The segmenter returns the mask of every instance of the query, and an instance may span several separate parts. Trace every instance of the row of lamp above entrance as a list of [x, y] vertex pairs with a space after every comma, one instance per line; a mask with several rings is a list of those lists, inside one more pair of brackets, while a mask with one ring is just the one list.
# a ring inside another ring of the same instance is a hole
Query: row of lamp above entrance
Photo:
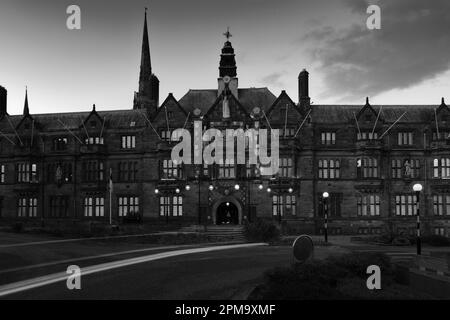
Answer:
[[[212, 191], [215, 189], [214, 185], [212, 184], [211, 183], [208, 187], [209, 190]], [[234, 188], [236, 191], [240, 190], [240, 185], [235, 183]], [[186, 191], [190, 191], [191, 187], [188, 183], [187, 185], [186, 183], [185, 188]], [[263, 184], [259, 184], [258, 187], [259, 190], [263, 190], [264, 188]], [[287, 189], [289, 193], [293, 193], [294, 189], [291, 187], [290, 187]], [[269, 193], [273, 192], [271, 191], [273, 190], [269, 187], [267, 187], [266, 190]], [[159, 194], [159, 192], [160, 192], [158, 188], [155, 188], [154, 192], [156, 193], [154, 194]], [[177, 194], [181, 192], [180, 188], [176, 188], [175, 191]]]
[[[200, 210], [201, 212], [200, 199], [200, 188], [198, 188], [198, 224], [200, 225], [202, 222], [201, 215]], [[217, 188], [213, 184], [209, 184], [208, 188], [210, 192]], [[184, 187], [186, 191], [190, 191], [191, 187], [189, 183], [186, 183]], [[294, 188], [290, 186], [286, 189], [288, 193], [292, 193], [294, 192]], [[234, 185], [234, 190], [239, 191], [241, 187], [240, 187], [239, 183]], [[178, 187], [176, 187], [174, 191], [178, 195], [181, 191], [182, 190]], [[258, 189], [262, 191], [264, 188], [264, 186], [261, 182], [258, 186]], [[272, 193], [272, 189], [269, 185], [266, 189], [267, 193]], [[159, 194], [160, 192], [159, 188], [155, 188], [155, 191], [154, 189], [155, 194]], [[279, 223], [281, 223], [281, 215], [279, 214], [278, 213]]]

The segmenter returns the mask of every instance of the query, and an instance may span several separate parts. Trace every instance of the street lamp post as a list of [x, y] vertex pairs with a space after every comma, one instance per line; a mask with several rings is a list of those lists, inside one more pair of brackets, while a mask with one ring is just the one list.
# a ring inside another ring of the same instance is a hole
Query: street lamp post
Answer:
[[328, 201], [329, 193], [327, 192], [323, 192], [322, 196], [323, 198], [324, 217], [324, 233], [325, 243], [329, 242], [328, 241]]
[[413, 189], [415, 193], [416, 197], [416, 208], [417, 234], [416, 247], [417, 251], [417, 255], [421, 255], [421, 243], [420, 224], [420, 211], [419, 207], [420, 201], [420, 193], [422, 190], [422, 185], [418, 183], [419, 184], [414, 184]]

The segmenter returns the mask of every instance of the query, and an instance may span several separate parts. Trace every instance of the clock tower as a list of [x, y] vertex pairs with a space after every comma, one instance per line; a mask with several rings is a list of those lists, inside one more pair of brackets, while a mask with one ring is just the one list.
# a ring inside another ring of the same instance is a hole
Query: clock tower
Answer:
[[218, 90], [218, 97], [223, 91], [227, 87], [231, 93], [238, 99], [238, 78], [236, 77], [237, 73], [236, 70], [237, 70], [234, 50], [230, 41], [229, 40], [232, 36], [228, 28], [224, 35], [227, 39], [222, 49], [219, 67]]

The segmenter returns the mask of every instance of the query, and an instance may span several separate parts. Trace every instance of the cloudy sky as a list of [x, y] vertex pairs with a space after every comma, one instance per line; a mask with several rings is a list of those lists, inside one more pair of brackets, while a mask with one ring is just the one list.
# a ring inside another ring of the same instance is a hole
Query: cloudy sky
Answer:
[[[122, 1], [86, 0], [26, 0], [0, 0], [0, 84], [8, 89], [8, 113], [13, 114], [22, 113], [25, 86], [28, 86], [31, 113], [60, 112], [91, 109], [93, 102], [101, 109], [127, 109], [132, 107], [133, 92], [137, 90], [144, 7], [149, 6], [149, 29], [153, 71], [157, 74], [161, 82], [161, 101], [171, 91], [179, 100], [189, 88], [213, 88], [217, 86], [219, 54], [224, 41], [223, 33], [229, 25], [238, 66], [239, 83], [241, 87], [268, 86], [277, 96], [283, 88], [297, 102], [297, 77], [300, 70], [306, 67], [310, 72], [310, 95], [314, 104], [363, 104], [366, 96], [370, 96], [372, 104], [439, 104], [442, 96], [450, 98], [450, 0], [425, 1], [421, 0], [279, 0], [150, 0]], [[75, 3], [81, 7], [82, 29], [74, 31], [66, 29], [66, 7]], [[366, 26], [368, 4], [378, 4], [381, 9], [381, 30], [369, 30]]]

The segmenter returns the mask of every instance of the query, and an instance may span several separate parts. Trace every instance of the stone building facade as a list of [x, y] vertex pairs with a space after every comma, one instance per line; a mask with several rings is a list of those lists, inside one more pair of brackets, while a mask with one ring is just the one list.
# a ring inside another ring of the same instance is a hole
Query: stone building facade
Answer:
[[[334, 234], [349, 234], [412, 233], [415, 229], [416, 202], [412, 187], [415, 182], [424, 186], [420, 198], [422, 224], [424, 233], [450, 235], [450, 111], [443, 99], [440, 105], [371, 105], [367, 98], [365, 105], [315, 105], [310, 102], [307, 70], [301, 71], [298, 78], [298, 102], [294, 101], [284, 90], [277, 97], [267, 88], [239, 88], [236, 61], [229, 33], [221, 53], [217, 88], [208, 90], [190, 90], [178, 101], [171, 93], [160, 103], [158, 78], [152, 71], [146, 16], [145, 18], [139, 88], [134, 95], [133, 109], [104, 111], [94, 108], [89, 112], [31, 114], [26, 93], [23, 115], [8, 115], [6, 101], [7, 90], [0, 86], [0, 221], [47, 222], [100, 221], [118, 223], [138, 222], [152, 224], [184, 225], [191, 224], [241, 224], [260, 218], [272, 220], [299, 232], [320, 233], [323, 225], [323, 192], [328, 191], [329, 233]], [[176, 165], [171, 160], [171, 151], [175, 143], [170, 141], [171, 132], [178, 127], [193, 131], [194, 121], [201, 121], [203, 128], [263, 128], [280, 130], [280, 171], [274, 176], [262, 176], [257, 165], [230, 163], [207, 165]]]

